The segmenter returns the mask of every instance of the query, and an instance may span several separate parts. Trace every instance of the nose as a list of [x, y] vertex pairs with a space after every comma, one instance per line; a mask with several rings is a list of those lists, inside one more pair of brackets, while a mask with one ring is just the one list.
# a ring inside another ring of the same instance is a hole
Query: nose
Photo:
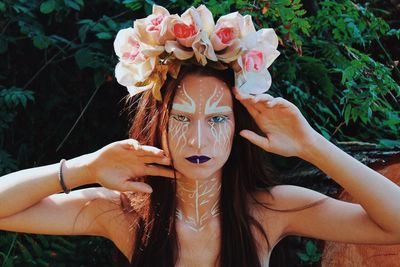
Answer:
[[203, 128], [203, 123], [201, 120], [197, 120], [194, 126], [190, 131], [189, 145], [198, 149], [200, 149], [204, 147], [205, 145], [205, 138]]

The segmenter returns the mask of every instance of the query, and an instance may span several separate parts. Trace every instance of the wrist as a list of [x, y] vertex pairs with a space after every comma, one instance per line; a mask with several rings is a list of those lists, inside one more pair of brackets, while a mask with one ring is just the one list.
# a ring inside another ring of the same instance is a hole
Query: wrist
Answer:
[[89, 171], [87, 165], [86, 154], [78, 157], [66, 160], [63, 166], [63, 172], [64, 182], [67, 188], [72, 189], [84, 185], [96, 183]]
[[324, 138], [321, 134], [316, 131], [313, 131], [313, 133], [306, 144], [304, 145], [304, 149], [302, 149], [299, 157], [311, 163], [315, 162], [315, 161], [319, 156], [319, 150], [320, 152], [322, 147], [326, 146], [326, 142], [330, 142], [328, 140]]

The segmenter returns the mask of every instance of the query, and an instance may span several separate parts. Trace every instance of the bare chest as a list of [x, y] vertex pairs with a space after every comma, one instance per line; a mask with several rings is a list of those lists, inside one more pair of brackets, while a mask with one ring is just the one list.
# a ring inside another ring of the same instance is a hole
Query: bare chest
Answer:
[[[177, 236], [179, 240], [179, 254], [175, 267], [219, 267], [219, 257], [221, 249], [221, 236], [219, 227], [196, 233], [190, 232], [190, 230], [177, 226]], [[269, 265], [270, 252], [279, 240], [278, 232], [273, 229], [274, 224], [271, 224], [272, 227], [266, 232], [268, 237], [269, 245], [261, 235], [260, 233], [253, 229], [253, 235], [257, 244], [258, 251], [257, 252], [259, 256], [262, 267], [268, 267]], [[130, 249], [133, 245], [129, 245]]]
[[203, 243], [192, 244], [184, 245], [182, 244], [181, 248], [180, 248], [178, 260], [175, 266], [178, 267], [214, 267], [218, 266], [219, 245], [217, 242], [211, 242], [207, 244]]
[[[214, 223], [208, 228], [196, 233], [184, 226], [177, 224], [176, 227], [179, 245], [178, 258], [176, 265], [176, 267], [214, 267], [218, 266], [221, 247], [221, 238], [220, 227], [218, 223]], [[281, 238], [282, 228], [278, 218], [274, 219], [257, 218], [259, 216], [255, 216], [260, 223], [262, 226], [268, 238], [269, 245], [258, 231], [253, 228], [252, 233], [257, 244], [258, 253], [263, 267], [268, 267], [270, 252], [272, 249]], [[133, 240], [124, 239], [124, 243], [122, 239], [117, 238], [114, 242], [121, 251], [127, 258], [131, 258], [133, 245]], [[130, 234], [124, 233], [120, 233], [118, 236], [126, 238]], [[119, 227], [119, 231], [123, 231], [124, 227]]]
[[199, 232], [195, 232], [183, 224], [177, 223], [176, 228], [179, 245], [178, 260], [175, 267], [198, 266], [211, 267], [218, 266], [218, 257], [220, 250], [221, 237], [219, 223], [210, 223], [208, 227]]
[[[178, 260], [175, 267], [219, 267], [219, 257], [221, 249], [221, 237], [218, 232], [218, 234], [204, 234], [204, 236], [200, 238], [194, 238], [189, 235], [186, 237], [181, 237], [180, 244], [180, 248]], [[267, 243], [258, 234], [254, 234], [255, 240], [258, 244], [258, 253], [261, 263], [263, 267], [268, 267], [269, 263], [269, 258], [271, 250], [278, 240], [273, 240], [272, 236], [269, 237], [270, 241], [270, 247], [269, 249]]]

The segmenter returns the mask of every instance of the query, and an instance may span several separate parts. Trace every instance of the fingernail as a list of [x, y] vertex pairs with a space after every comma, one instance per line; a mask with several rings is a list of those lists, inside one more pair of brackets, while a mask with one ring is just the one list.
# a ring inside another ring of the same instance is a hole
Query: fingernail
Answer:
[[144, 192], [148, 193], [152, 193], [153, 191], [151, 187], [147, 185], [142, 185], [142, 188]]
[[238, 133], [243, 137], [246, 135], [247, 131], [246, 130], [242, 130]]
[[149, 194], [153, 192], [154, 191], [150, 188], [149, 188], [145, 190], [145, 193], [149, 193]]

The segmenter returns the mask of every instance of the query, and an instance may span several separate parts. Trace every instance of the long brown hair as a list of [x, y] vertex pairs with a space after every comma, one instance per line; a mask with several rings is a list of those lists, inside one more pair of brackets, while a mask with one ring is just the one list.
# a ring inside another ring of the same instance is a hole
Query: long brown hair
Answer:
[[[268, 194], [269, 188], [277, 184], [274, 178], [278, 176], [268, 162], [268, 154], [238, 135], [242, 129], [248, 129], [259, 133], [261, 132], [244, 107], [233, 97], [233, 105], [235, 121], [235, 130], [231, 153], [222, 171], [222, 183], [220, 201], [222, 221], [221, 226], [221, 249], [219, 258], [220, 266], [225, 267], [238, 266], [261, 267], [257, 251], [259, 251], [252, 229], [257, 229], [265, 239], [270, 250], [267, 234], [259, 223], [250, 213], [248, 197], [258, 190], [262, 190]], [[175, 229], [175, 202], [176, 184], [174, 180], [157, 177], [142, 177], [141, 180], [151, 185], [153, 192], [147, 199], [143, 194], [131, 194], [128, 201], [126, 196], [121, 198], [121, 204], [126, 212], [134, 212], [137, 219], [135, 226], [135, 240], [131, 266], [139, 267], [148, 266], [174, 266], [178, 258], [179, 245]], [[129, 137], [137, 140], [141, 143], [161, 148], [162, 135], [168, 128], [169, 113], [177, 86], [185, 75], [190, 73], [214, 76], [227, 83], [231, 89], [234, 84], [234, 75], [232, 69], [216, 70], [208, 67], [186, 66], [181, 69], [177, 79], [168, 78], [161, 90], [163, 99], [160, 103], [152, 95], [150, 91], [144, 92], [130, 108], [134, 116], [129, 132]], [[267, 207], [264, 203], [258, 203]]]

